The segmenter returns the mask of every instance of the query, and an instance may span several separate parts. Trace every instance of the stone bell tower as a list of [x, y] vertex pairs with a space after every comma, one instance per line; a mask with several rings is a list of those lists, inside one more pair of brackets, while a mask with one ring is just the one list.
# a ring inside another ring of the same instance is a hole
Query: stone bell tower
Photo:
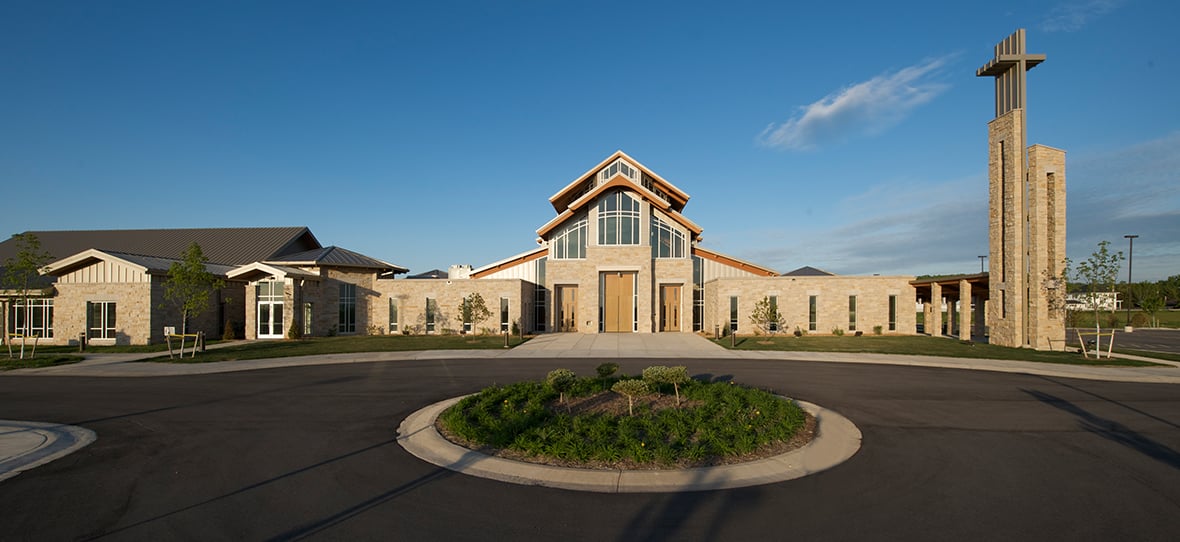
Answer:
[[1052, 300], [1064, 297], [1055, 289], [1066, 287], [1053, 279], [1060, 276], [1065, 256], [1066, 217], [1065, 174], [1065, 151], [1041, 145], [1026, 146], [1026, 72], [1044, 61], [1046, 55], [1026, 53], [1024, 29], [1019, 29], [995, 46], [995, 57], [977, 71], [977, 76], [995, 77], [996, 117], [989, 124], [989, 306], [987, 315], [991, 343], [1004, 346], [1047, 349], [1064, 347], [1064, 312], [1052, 306]]

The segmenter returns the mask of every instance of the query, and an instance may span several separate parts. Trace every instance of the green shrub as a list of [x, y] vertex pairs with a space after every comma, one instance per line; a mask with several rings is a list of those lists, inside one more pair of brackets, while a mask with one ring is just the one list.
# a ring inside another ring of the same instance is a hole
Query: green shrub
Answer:
[[832, 330], [832, 334], [836, 336], [842, 336], [846, 333], [845, 332], [842, 328], [838, 327], [837, 327]]
[[629, 413], [633, 418], [634, 410], [633, 406], [635, 397], [644, 395], [648, 393], [648, 385], [642, 380], [633, 380], [621, 380], [612, 385], [611, 390], [627, 397], [628, 401]]
[[564, 403], [564, 396], [565, 392], [570, 390], [574, 385], [577, 379], [576, 374], [570, 370], [559, 368], [549, 372], [546, 379], [546, 383], [555, 391], [559, 393], [559, 402]]
[[233, 324], [232, 320], [226, 320], [223, 330], [222, 341], [231, 341], [235, 339], [236, 335]]
[[873, 331], [874, 335], [882, 335], [883, 333], [883, 326], [879, 325], [875, 325], [874, 327], [873, 325]]
[[293, 321], [288, 330], [287, 334], [287, 338], [295, 340], [302, 338], [301, 328]]
[[605, 379], [614, 375], [620, 368], [619, 364], [614, 362], [607, 362], [601, 364], [596, 367], [596, 372], [600, 378]]
[[682, 366], [671, 367], [658, 365], [656, 366], [651, 366], [643, 370], [642, 374], [643, 380], [656, 386], [669, 384], [673, 386], [676, 398], [677, 405], [680, 404], [679, 386], [689, 381], [689, 377], [686, 367]]

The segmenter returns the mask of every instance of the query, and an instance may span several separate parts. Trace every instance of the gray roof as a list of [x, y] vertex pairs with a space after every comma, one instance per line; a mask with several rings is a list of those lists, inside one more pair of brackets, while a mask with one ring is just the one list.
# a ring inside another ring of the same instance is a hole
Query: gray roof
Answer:
[[805, 266], [783, 274], [780, 276], [793, 276], [797, 277], [812, 276], [834, 276], [834, 274], [820, 269], [809, 266]]
[[264, 261], [268, 263], [291, 265], [306, 265], [362, 268], [401, 272], [405, 273], [408, 269], [346, 249], [334, 246], [329, 246], [292, 254], [288, 254], [278, 258], [271, 258]]
[[406, 277], [408, 279], [444, 279], [449, 278], [449, 273], [438, 269], [434, 269], [429, 271]]
[[[181, 259], [185, 249], [194, 242], [198, 243], [210, 263], [229, 265], [241, 265], [270, 259], [286, 254], [321, 248], [320, 244], [307, 227], [289, 227], [173, 229], [57, 231], [42, 231], [24, 232], [36, 235], [42, 246], [56, 261], [90, 249], [160, 258]], [[10, 238], [0, 243], [0, 264], [16, 255], [17, 246]]]

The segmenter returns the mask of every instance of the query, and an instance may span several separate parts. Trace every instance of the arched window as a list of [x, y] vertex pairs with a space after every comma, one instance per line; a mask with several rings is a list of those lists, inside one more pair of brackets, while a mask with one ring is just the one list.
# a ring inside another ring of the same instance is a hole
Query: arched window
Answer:
[[639, 224], [640, 206], [639, 202], [621, 191], [604, 195], [598, 202], [598, 245], [639, 245]]
[[684, 234], [671, 225], [653, 214], [650, 231], [650, 240], [653, 258], [682, 258], [686, 257], [685, 247], [686, 243]]
[[588, 222], [585, 217], [570, 223], [551, 238], [551, 256], [555, 259], [584, 259], [586, 254]]

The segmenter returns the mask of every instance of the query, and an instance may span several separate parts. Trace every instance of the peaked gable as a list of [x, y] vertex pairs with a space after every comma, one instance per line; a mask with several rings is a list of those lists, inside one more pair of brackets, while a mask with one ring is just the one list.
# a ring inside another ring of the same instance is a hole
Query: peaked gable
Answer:
[[690, 196], [623, 152], [619, 150], [577, 178], [550, 198], [550, 202], [558, 213], [562, 213], [600, 185], [619, 179], [624, 180], [635, 188], [644, 190], [656, 200], [678, 212], [682, 211]]

